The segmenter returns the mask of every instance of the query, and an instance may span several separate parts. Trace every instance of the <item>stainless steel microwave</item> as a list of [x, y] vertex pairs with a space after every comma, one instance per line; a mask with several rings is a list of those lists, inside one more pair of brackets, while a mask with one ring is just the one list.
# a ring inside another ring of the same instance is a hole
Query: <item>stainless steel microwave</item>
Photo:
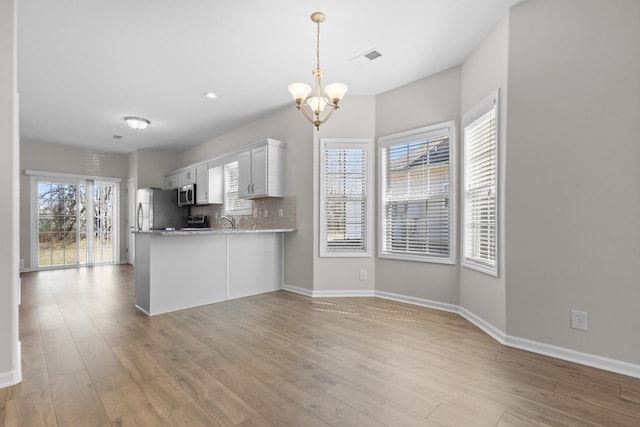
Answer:
[[195, 204], [195, 184], [190, 184], [178, 187], [177, 196], [178, 206], [180, 207], [187, 206]]

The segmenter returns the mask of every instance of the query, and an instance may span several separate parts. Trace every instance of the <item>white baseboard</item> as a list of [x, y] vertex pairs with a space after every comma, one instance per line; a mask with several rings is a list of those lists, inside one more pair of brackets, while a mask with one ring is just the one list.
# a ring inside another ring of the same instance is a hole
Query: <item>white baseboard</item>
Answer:
[[507, 335], [503, 331], [496, 327], [492, 324], [479, 317], [465, 308], [459, 307], [458, 313], [467, 320], [479, 328], [484, 332], [502, 345], [506, 345]]
[[8, 387], [20, 383], [22, 380], [21, 353], [21, 343], [22, 342], [18, 341], [17, 356], [17, 364], [16, 368], [10, 371], [0, 372], [0, 388]]
[[334, 297], [372, 297], [376, 296], [375, 291], [371, 290], [318, 290], [320, 291], [311, 290], [290, 285], [283, 284], [282, 289], [283, 290], [311, 297], [321, 297], [325, 298]]
[[505, 345], [539, 354], [548, 356], [616, 373], [636, 378], [640, 378], [640, 365], [596, 355], [534, 341], [518, 337], [506, 336], [506, 340]]
[[313, 291], [308, 289], [285, 284], [282, 285], [282, 290], [310, 297], [314, 296], [313, 295]]
[[459, 313], [459, 306], [451, 304], [445, 303], [419, 298], [406, 296], [398, 294], [381, 291], [376, 291], [375, 296], [382, 298], [411, 304], [436, 309], [442, 311], [446, 311], [450, 312]]
[[134, 304], [134, 307], [148, 316], [151, 316], [147, 311], [138, 305], [136, 304]]
[[640, 365], [574, 350], [517, 337], [507, 335], [501, 330], [463, 307], [456, 305], [381, 291], [314, 291], [284, 284], [282, 289], [311, 297], [374, 296], [387, 299], [459, 314], [461, 316], [479, 328], [498, 342], [503, 345], [592, 367], [640, 379]]
[[313, 291], [313, 297], [375, 297], [375, 291], [371, 290], [320, 290], [318, 291]]
[[640, 378], [640, 365], [634, 364], [600, 356], [551, 345], [526, 339], [507, 335], [501, 330], [463, 307], [417, 298], [377, 291], [376, 296], [416, 305], [457, 313], [479, 328], [498, 342], [503, 345], [588, 366], [633, 377]]

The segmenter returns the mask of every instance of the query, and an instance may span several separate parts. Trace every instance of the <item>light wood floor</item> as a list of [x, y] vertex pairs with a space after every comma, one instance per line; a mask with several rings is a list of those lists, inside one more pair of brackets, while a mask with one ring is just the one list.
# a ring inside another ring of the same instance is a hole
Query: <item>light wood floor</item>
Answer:
[[0, 391], [0, 426], [199, 426], [496, 426], [567, 425], [640, 426], [640, 380], [610, 373], [501, 346], [458, 315], [374, 298], [309, 298], [281, 291], [148, 318], [133, 307], [133, 270], [129, 265], [23, 274], [20, 319], [24, 382]]

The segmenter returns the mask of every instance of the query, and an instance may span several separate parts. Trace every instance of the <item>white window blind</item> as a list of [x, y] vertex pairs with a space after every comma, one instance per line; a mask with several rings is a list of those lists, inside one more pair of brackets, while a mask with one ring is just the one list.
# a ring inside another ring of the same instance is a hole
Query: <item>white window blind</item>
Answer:
[[451, 190], [453, 173], [451, 163], [453, 122], [449, 122], [381, 139], [382, 205], [381, 255], [405, 259], [449, 263], [453, 263]]
[[321, 141], [322, 147], [321, 159], [322, 166], [321, 189], [322, 193], [321, 214], [321, 256], [359, 256], [367, 255], [367, 232], [368, 226], [367, 211], [368, 163], [367, 159], [368, 147], [368, 140], [360, 143], [349, 140], [343, 141], [331, 139]]
[[229, 215], [248, 215], [252, 213], [252, 200], [238, 199], [238, 162], [234, 161], [224, 165], [224, 214]]
[[498, 182], [497, 167], [497, 119], [498, 97], [497, 92], [464, 117], [464, 189], [465, 193], [464, 204], [464, 256], [463, 265], [497, 276], [497, 238], [498, 220], [497, 191]]

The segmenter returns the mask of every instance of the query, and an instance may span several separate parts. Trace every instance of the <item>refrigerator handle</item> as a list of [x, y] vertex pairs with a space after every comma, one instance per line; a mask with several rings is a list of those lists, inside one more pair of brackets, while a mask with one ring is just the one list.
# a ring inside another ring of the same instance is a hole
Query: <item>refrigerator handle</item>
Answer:
[[143, 226], [142, 222], [143, 222], [142, 208], [143, 210], [142, 203], [140, 203], [138, 204], [137, 213], [137, 229], [138, 231], [142, 231]]

